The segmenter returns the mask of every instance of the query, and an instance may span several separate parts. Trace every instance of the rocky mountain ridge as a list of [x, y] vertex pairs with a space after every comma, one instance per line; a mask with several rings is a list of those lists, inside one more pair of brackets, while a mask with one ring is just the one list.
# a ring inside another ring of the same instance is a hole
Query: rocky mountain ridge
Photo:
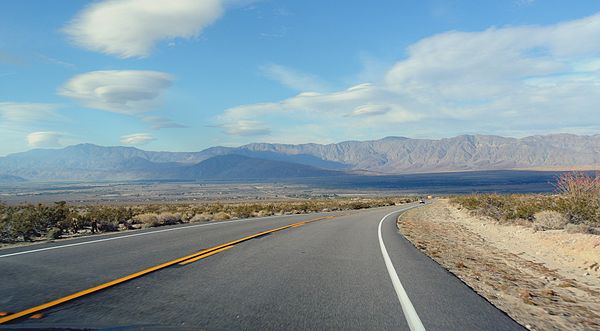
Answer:
[[413, 139], [402, 137], [387, 137], [379, 140], [365, 141], [348, 141], [332, 144], [289, 144], [253, 143], [238, 147], [213, 147], [197, 152], [160, 152], [146, 151], [132, 147], [105, 147], [89, 144], [81, 144], [58, 149], [36, 149], [0, 157], [0, 174], [20, 177], [30, 180], [169, 179], [206, 179], [211, 172], [196, 172], [189, 170], [212, 158], [230, 155], [236, 156], [219, 163], [223, 173], [236, 173], [239, 179], [243, 179], [242, 173], [253, 174], [257, 179], [289, 174], [300, 177], [305, 177], [336, 174], [340, 172], [367, 175], [487, 170], [500, 170], [522, 168], [592, 167], [600, 165], [600, 135], [585, 136], [568, 134], [547, 135], [516, 138], [486, 135], [466, 135], [436, 140], [430, 139]]

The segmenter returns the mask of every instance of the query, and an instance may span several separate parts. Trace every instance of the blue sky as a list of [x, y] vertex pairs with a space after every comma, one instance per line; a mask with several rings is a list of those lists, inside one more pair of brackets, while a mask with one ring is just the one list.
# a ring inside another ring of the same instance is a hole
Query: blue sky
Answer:
[[41, 147], [52, 148], [86, 142], [102, 145], [129, 145], [151, 150], [193, 151], [216, 145], [234, 146], [251, 142], [316, 143], [376, 139], [391, 135], [421, 138], [439, 138], [472, 133], [518, 136], [563, 132], [597, 134], [600, 126], [600, 1], [517, 0], [491, 1], [344, 1], [158, 0], [84, 1], [59, 0], [47, 1], [1, 1], [0, 7], [0, 155]]

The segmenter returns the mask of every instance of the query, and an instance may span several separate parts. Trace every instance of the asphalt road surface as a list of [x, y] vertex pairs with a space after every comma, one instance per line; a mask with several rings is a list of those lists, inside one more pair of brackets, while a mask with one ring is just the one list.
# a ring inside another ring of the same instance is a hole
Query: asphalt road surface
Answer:
[[[330, 213], [273, 217], [216, 223], [175, 226], [0, 250], [0, 312], [14, 314], [79, 292], [79, 298], [30, 313], [1, 325], [0, 329], [46, 327], [155, 329], [266, 330], [524, 330], [521, 326], [479, 296], [459, 280], [416, 249], [398, 233], [394, 222], [398, 214], [412, 205]], [[86, 295], [82, 291], [167, 262], [172, 265]], [[182, 266], [177, 259], [207, 249], [208, 254]], [[282, 227], [279, 231], [248, 238], [252, 235]]]

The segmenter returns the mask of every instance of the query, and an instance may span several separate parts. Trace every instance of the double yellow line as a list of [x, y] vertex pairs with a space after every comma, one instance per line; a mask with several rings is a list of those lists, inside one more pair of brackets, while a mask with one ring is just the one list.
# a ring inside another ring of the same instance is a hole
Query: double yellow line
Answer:
[[0, 324], [2, 324], [27, 316], [40, 312], [44, 310], [111, 287], [148, 274], [177, 264], [184, 265], [200, 260], [228, 249], [240, 243], [262, 236], [289, 228], [301, 226], [308, 223], [315, 222], [320, 220], [333, 218], [333, 216], [326, 216], [298, 222], [292, 224], [258, 233], [245, 237], [182, 257], [143, 270], [87, 289], [19, 312], [2, 317], [0, 317]]

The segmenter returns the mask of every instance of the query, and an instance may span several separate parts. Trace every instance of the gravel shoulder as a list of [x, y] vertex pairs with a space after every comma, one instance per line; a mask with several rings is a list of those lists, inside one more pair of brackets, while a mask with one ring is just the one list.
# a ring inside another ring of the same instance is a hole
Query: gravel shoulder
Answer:
[[515, 225], [506, 225], [473, 215], [452, 205], [446, 200], [440, 199], [430, 205], [408, 211], [399, 218], [398, 225], [401, 233], [417, 247], [455, 275], [501, 310], [523, 325], [532, 330], [600, 330], [600, 236], [565, 232], [561, 230], [534, 232], [531, 228]]

